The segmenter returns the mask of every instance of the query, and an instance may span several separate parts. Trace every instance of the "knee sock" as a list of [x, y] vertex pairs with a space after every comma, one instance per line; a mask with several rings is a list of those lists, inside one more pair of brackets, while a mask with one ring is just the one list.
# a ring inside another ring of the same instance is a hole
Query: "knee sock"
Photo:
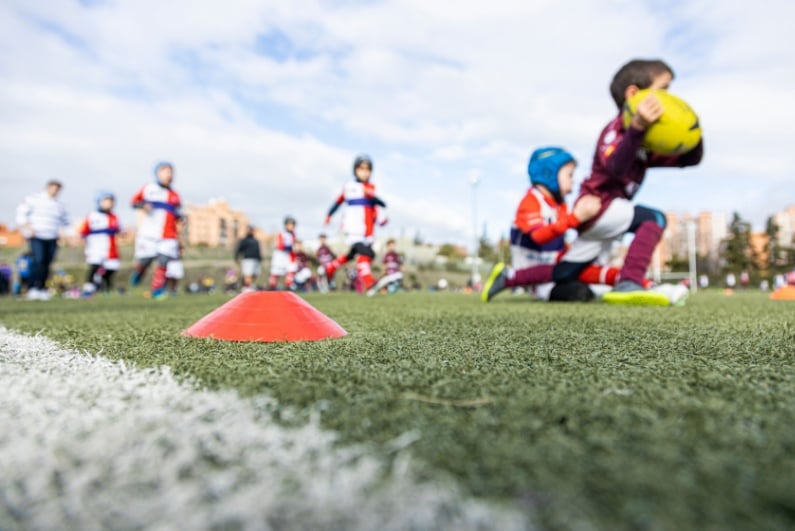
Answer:
[[369, 290], [375, 282], [371, 269], [371, 264], [372, 258], [360, 254], [357, 258], [357, 274], [362, 285], [363, 290]]
[[628, 280], [633, 281], [639, 284], [643, 284], [645, 274], [652, 257], [655, 248], [662, 236], [663, 232], [663, 228], [655, 222], [651, 221], [645, 221], [639, 226], [635, 232], [635, 236], [627, 252], [620, 274], [620, 281]]
[[612, 286], [616, 284], [620, 269], [614, 267], [590, 265], [579, 274], [578, 280], [587, 284], [604, 284]]
[[553, 279], [553, 265], [545, 264], [514, 271], [506, 280], [505, 287], [514, 287], [536, 285], [551, 282]]
[[329, 263], [325, 267], [327, 277], [332, 277], [338, 268], [346, 263], [348, 259], [346, 255], [343, 255], [336, 258]]
[[166, 283], [166, 265], [158, 265], [153, 273], [153, 277], [151, 287], [152, 291], [160, 290], [164, 288]]

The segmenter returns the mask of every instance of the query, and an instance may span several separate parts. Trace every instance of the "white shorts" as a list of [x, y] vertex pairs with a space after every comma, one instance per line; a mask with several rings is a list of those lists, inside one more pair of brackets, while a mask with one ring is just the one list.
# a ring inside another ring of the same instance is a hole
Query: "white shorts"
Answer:
[[296, 265], [291, 258], [290, 253], [284, 251], [276, 250], [272, 253], [271, 262], [271, 269], [270, 271], [271, 275], [279, 276], [283, 276], [289, 273], [294, 273], [296, 270]]
[[634, 216], [634, 205], [628, 200], [618, 198], [613, 200], [609, 206], [592, 227], [579, 235], [562, 258], [563, 261], [578, 263], [590, 263], [596, 261], [603, 264], [608, 262], [613, 242], [627, 232]]
[[135, 239], [134, 250], [134, 258], [139, 260], [153, 258], [157, 255], [157, 240], [140, 236]]
[[551, 251], [541, 252], [516, 245], [511, 245], [511, 265], [514, 269], [518, 270], [545, 264], [555, 264], [560, 253], [556, 251]]
[[170, 279], [174, 279], [178, 280], [184, 278], [184, 266], [182, 260], [175, 259], [168, 262], [166, 268], [166, 278]]
[[360, 233], [352, 233], [344, 232], [344, 239], [345, 245], [349, 246], [353, 246], [357, 243], [362, 243], [366, 245], [372, 245], [375, 240], [373, 236], [366, 236]]
[[245, 258], [241, 260], [241, 274], [244, 276], [258, 276], [261, 272], [261, 267], [260, 260], [251, 258]]
[[137, 237], [135, 243], [135, 259], [145, 259], [154, 258], [159, 255], [166, 256], [175, 259], [179, 257], [179, 242], [175, 239], [154, 239], [142, 237]]
[[87, 260], [88, 265], [96, 265], [100, 266], [107, 271], [118, 271], [120, 268], [120, 259], [115, 259], [106, 258], [102, 259], [97, 259], [99, 260], [91, 259]]
[[309, 267], [304, 267], [304, 268], [296, 272], [295, 277], [295, 281], [300, 284], [303, 284], [311, 280], [312, 276], [312, 272]]

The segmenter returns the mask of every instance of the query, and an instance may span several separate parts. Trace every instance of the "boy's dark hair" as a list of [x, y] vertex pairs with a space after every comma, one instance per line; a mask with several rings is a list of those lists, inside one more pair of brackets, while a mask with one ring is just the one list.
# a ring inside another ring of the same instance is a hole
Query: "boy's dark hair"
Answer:
[[396, 242], [394, 238], [391, 238], [386, 241], [387, 246], [388, 245], [397, 243]]
[[668, 72], [673, 77], [674, 73], [671, 67], [663, 61], [658, 59], [649, 60], [639, 59], [634, 59], [625, 64], [616, 72], [610, 85], [610, 93], [616, 104], [619, 109], [623, 107], [625, 99], [625, 90], [631, 85], [635, 85], [641, 89], [649, 88], [656, 76]]

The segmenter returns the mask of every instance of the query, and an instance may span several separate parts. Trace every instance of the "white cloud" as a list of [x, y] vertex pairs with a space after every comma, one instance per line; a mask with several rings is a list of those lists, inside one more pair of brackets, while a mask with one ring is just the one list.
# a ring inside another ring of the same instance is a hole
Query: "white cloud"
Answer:
[[[376, 155], [375, 179], [389, 205], [393, 228], [423, 224], [422, 233], [435, 240], [468, 241], [470, 198], [465, 174], [474, 167], [482, 171], [481, 214], [496, 237], [510, 222], [515, 205], [510, 198], [525, 191], [525, 159], [534, 147], [550, 143], [567, 146], [580, 160], [579, 174], [588, 170], [597, 133], [615, 111], [606, 87], [619, 64], [634, 56], [665, 56], [678, 72], [673, 88], [697, 109], [704, 125], [707, 153], [700, 168], [665, 174], [652, 172], [638, 198], [667, 210], [739, 210], [759, 224], [768, 213], [794, 200], [778, 190], [789, 180], [789, 168], [780, 146], [792, 144], [793, 111], [786, 104], [795, 75], [787, 66], [795, 47], [785, 23], [795, 15], [795, 7], [781, 0], [750, 11], [744, 2], [693, 1], [659, 11], [659, 3], [618, 0], [609, 4], [578, 1], [423, 2], [419, 0], [354, 2], [237, 2], [233, 9], [210, 2], [158, 2], [151, 0], [85, 7], [77, 3], [55, 3], [44, 8], [20, 2], [0, 8], [0, 176], [15, 192], [0, 199], [0, 212], [10, 212], [18, 198], [55, 174], [68, 181], [64, 196], [76, 217], [89, 205], [93, 190], [112, 180], [120, 192], [138, 187], [156, 160], [166, 157], [178, 163], [178, 187], [190, 201], [223, 195], [265, 227], [276, 227], [286, 210], [299, 217], [303, 228], [312, 234], [342, 181], [349, 178], [351, 157], [360, 150]], [[269, 57], [255, 46], [264, 35], [279, 35], [284, 48], [279, 57]]]

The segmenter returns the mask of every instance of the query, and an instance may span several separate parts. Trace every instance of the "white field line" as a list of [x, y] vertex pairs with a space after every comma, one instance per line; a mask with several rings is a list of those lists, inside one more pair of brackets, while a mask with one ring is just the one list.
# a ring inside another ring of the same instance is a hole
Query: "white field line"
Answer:
[[[276, 425], [268, 412], [275, 404], [268, 398], [243, 399], [233, 392], [210, 392], [174, 379], [167, 368], [143, 370], [99, 357], [68, 350], [45, 338], [20, 335], [0, 327], [0, 529], [188, 529], [343, 529], [347, 530], [450, 529], [528, 529], [526, 517], [514, 511], [463, 497], [449, 481], [420, 482], [412, 472], [407, 450], [399, 450], [389, 469], [371, 450], [333, 447], [333, 435], [318, 428], [316, 420], [296, 429]], [[412, 442], [410, 433], [403, 444]]]

